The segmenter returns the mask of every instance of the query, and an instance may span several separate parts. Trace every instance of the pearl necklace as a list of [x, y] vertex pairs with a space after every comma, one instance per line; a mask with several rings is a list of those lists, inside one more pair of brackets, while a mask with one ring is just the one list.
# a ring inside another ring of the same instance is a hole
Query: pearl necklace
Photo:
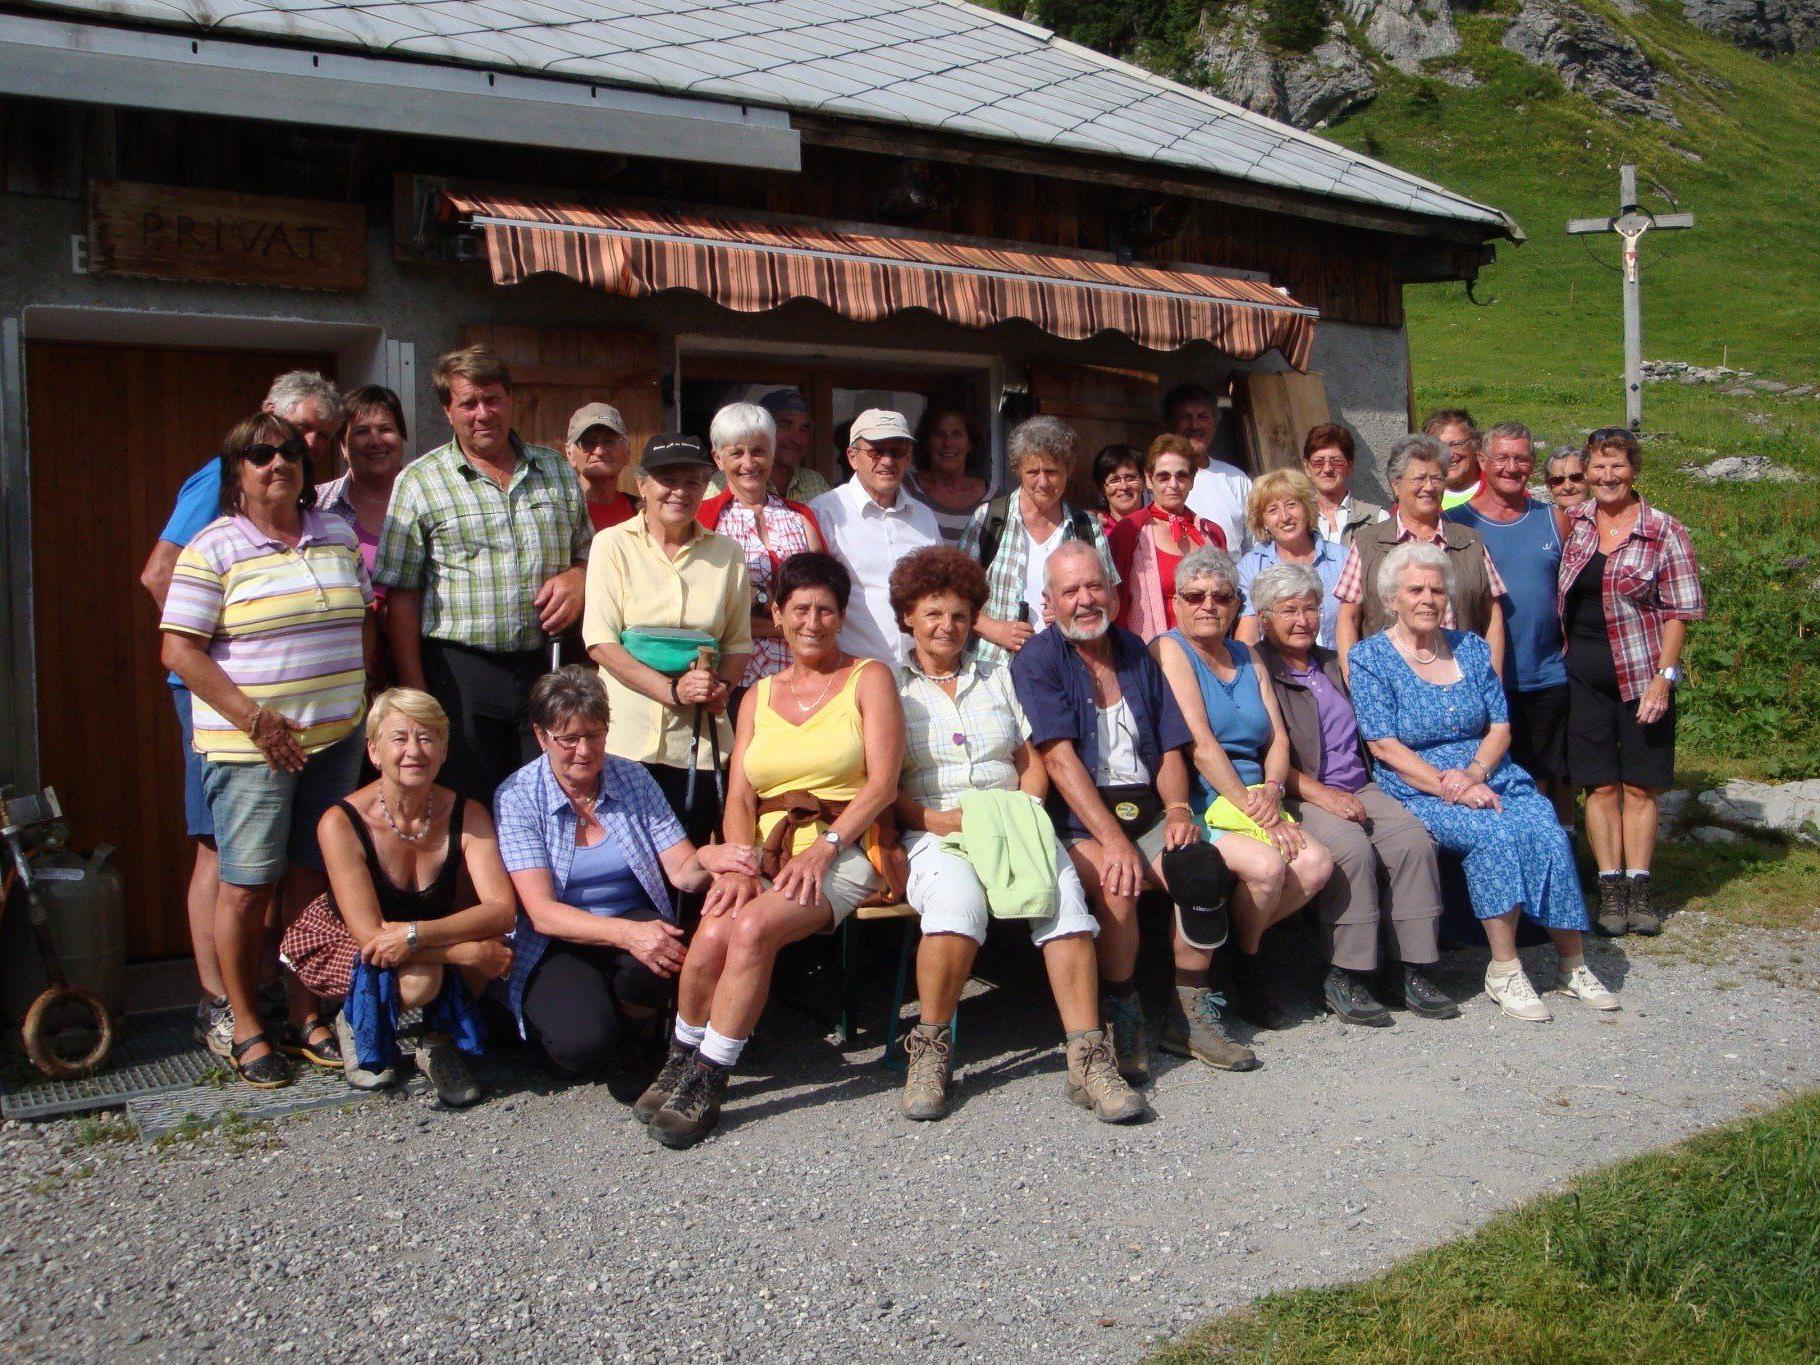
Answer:
[[383, 817], [392, 833], [403, 842], [414, 844], [419, 842], [429, 835], [432, 823], [432, 808], [427, 806], [423, 818], [423, 828], [415, 834], [407, 834], [395, 820], [382, 793], [379, 798], [379, 807]]
[[[1439, 660], [1438, 650], [1430, 650], [1426, 658], [1422, 652], [1413, 642], [1393, 632], [1393, 637], [1400, 647], [1404, 648], [1415, 663], [1425, 666], [1433, 664]], [[1399, 622], [1398, 630], [1402, 629]]]

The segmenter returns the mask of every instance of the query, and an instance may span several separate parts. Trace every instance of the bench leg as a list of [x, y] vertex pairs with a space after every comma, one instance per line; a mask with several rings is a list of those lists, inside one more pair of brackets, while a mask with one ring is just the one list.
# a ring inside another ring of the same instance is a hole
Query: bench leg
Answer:
[[901, 1007], [905, 997], [911, 964], [914, 958], [916, 945], [920, 942], [920, 931], [915, 920], [905, 919], [902, 924], [899, 956], [893, 994], [885, 1024], [883, 1061], [887, 1069], [900, 1072], [906, 1070], [907, 1062], [896, 1045], [901, 1024]]
[[853, 1001], [855, 988], [852, 958], [853, 950], [850, 920], [843, 920], [838, 932], [837, 956], [840, 979], [838, 1011], [830, 1037], [837, 1047], [845, 1048], [852, 1036], [853, 1028]]

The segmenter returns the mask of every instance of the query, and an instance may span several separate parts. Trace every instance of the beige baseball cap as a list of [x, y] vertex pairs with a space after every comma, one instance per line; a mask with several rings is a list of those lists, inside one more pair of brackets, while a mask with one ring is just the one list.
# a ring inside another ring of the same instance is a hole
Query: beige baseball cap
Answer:
[[584, 405], [575, 411], [568, 422], [567, 441], [574, 445], [588, 429], [600, 425], [622, 437], [628, 437], [629, 433], [619, 411], [611, 405], [597, 402]]
[[870, 409], [861, 413], [851, 424], [849, 440], [863, 440], [874, 442], [891, 439], [915, 440], [903, 415], [895, 411], [882, 409]]

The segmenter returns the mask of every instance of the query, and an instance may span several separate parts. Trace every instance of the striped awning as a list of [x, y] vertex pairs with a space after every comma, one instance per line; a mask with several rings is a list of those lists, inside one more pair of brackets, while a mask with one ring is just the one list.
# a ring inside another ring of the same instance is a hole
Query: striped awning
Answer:
[[465, 220], [484, 232], [494, 281], [512, 285], [540, 272], [555, 272], [605, 292], [637, 298], [673, 289], [693, 290], [736, 312], [761, 312], [798, 299], [814, 299], [843, 316], [868, 323], [914, 308], [972, 328], [1021, 319], [1055, 336], [1079, 340], [1112, 330], [1146, 347], [1167, 352], [1202, 339], [1236, 359], [1251, 360], [1274, 348], [1297, 370], [1307, 367], [1318, 312], [1262, 281], [952, 243], [925, 238], [830, 231], [817, 226], [442, 191], [441, 212], [449, 220]]

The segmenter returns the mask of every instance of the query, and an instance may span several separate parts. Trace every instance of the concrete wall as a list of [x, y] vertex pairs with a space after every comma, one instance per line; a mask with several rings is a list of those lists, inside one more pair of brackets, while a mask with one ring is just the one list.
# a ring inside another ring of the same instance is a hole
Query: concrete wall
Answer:
[[[1040, 357], [1158, 372], [1163, 388], [1189, 379], [1216, 386], [1236, 365], [1204, 344], [1162, 355], [1110, 334], [1083, 342], [1060, 341], [1020, 322], [975, 332], [917, 312], [876, 324], [851, 323], [810, 302], [756, 315], [734, 314], [692, 294], [672, 294], [648, 302], [609, 297], [552, 276], [507, 289], [493, 285], [484, 267], [402, 264], [393, 259], [390, 230], [375, 225], [369, 236], [368, 289], [349, 295], [103, 277], [74, 273], [70, 239], [86, 230], [84, 205], [76, 201], [0, 194], [0, 319], [24, 320], [24, 341], [34, 338], [34, 305], [133, 311], [186, 317], [148, 322], [161, 344], [303, 346], [342, 350], [344, 381], [370, 379], [374, 327], [392, 341], [412, 343], [416, 352], [414, 449], [428, 449], [448, 438], [427, 378], [435, 356], [457, 344], [464, 324], [645, 329], [667, 337], [702, 335], [748, 340], [756, 350], [787, 343], [919, 352], [991, 359], [1007, 383], [1022, 383], [1027, 360]], [[1361, 439], [1361, 493], [1381, 498], [1377, 469], [1383, 450], [1404, 428], [1408, 375], [1405, 337], [1401, 329], [1325, 322], [1319, 328], [1312, 366], [1323, 373], [1336, 416], [1354, 427]], [[26, 463], [14, 372], [4, 376], [11, 408], [0, 416], [0, 469], [7, 502], [3, 592], [16, 669], [1, 699], [0, 775], [24, 775], [31, 768], [29, 699], [21, 685], [20, 645], [30, 614], [21, 586], [30, 560], [22, 507]], [[1254, 369], [1282, 369], [1274, 353], [1255, 362]]]

